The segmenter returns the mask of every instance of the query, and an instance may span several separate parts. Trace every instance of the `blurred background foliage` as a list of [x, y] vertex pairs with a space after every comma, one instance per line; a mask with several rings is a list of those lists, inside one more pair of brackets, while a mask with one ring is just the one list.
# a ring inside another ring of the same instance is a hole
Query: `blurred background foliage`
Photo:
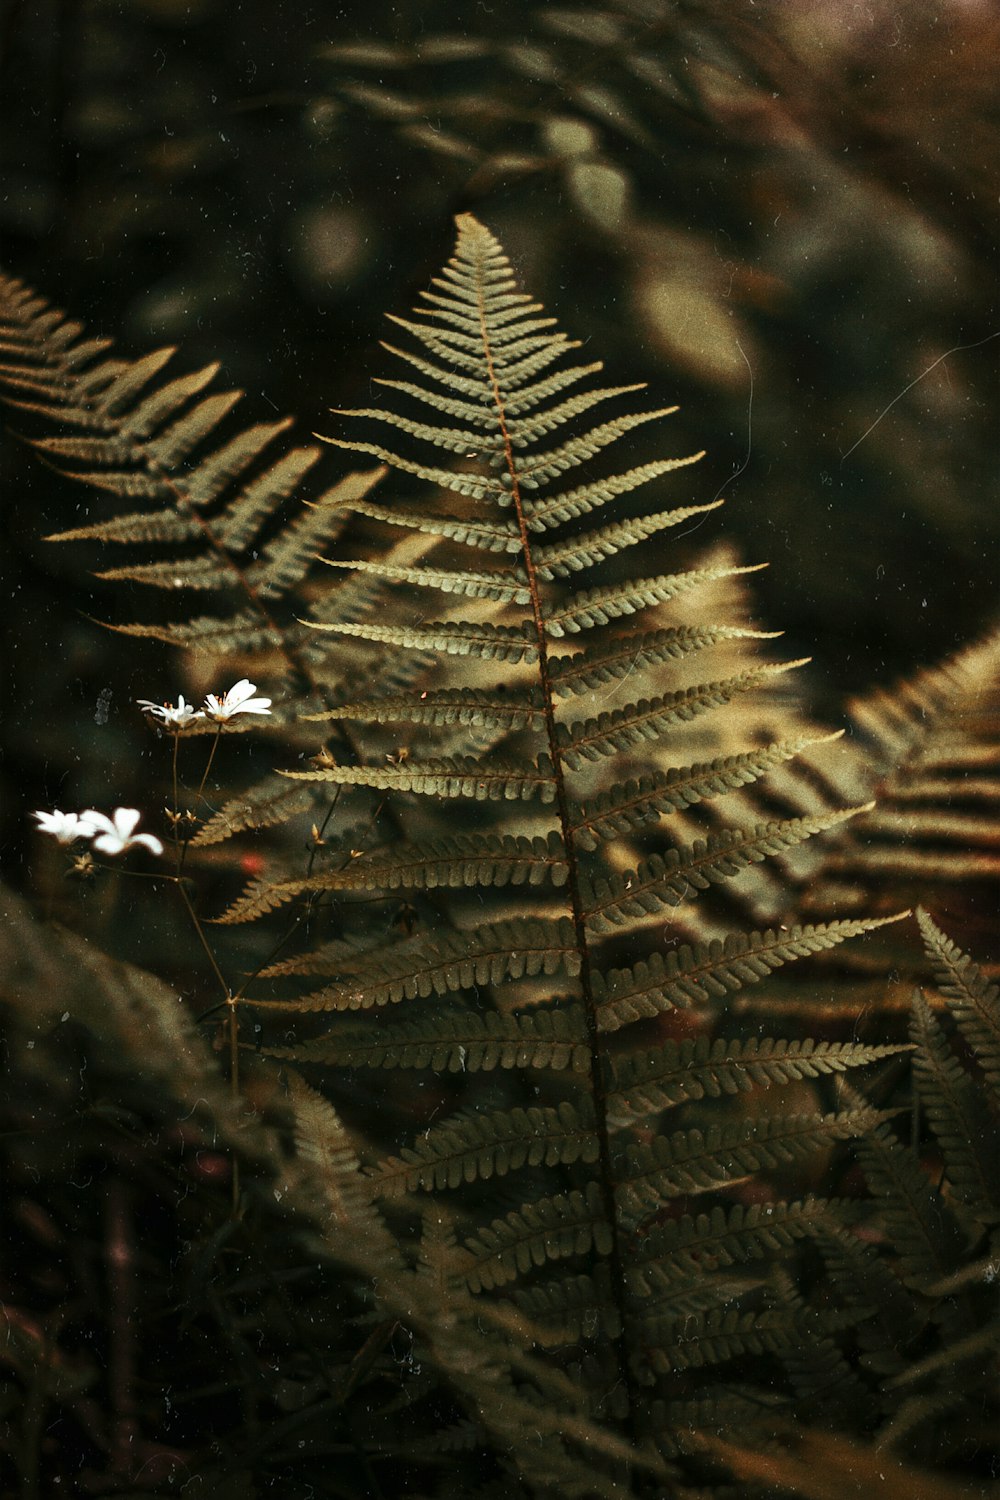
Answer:
[[[385, 310], [404, 311], [450, 249], [452, 213], [470, 208], [498, 234], [532, 288], [569, 331], [602, 350], [612, 380], [649, 379], [654, 400], [682, 404], [668, 434], [672, 451], [709, 450], [677, 495], [729, 499], [720, 528], [748, 560], [772, 563], [754, 582], [761, 623], [786, 629], [791, 655], [813, 655], [812, 711], [839, 724], [844, 697], [945, 658], [994, 619], [999, 532], [994, 431], [1000, 295], [996, 266], [1000, 11], [992, 0], [851, 4], [830, 0], [629, 0], [583, 5], [330, 4], [226, 3], [222, 0], [5, 0], [0, 10], [0, 255], [5, 266], [130, 353], [178, 342], [186, 369], [219, 358], [222, 381], [247, 388], [247, 416], [297, 415], [301, 432], [332, 429], [328, 407], [367, 404]], [[1, 784], [8, 869], [23, 859], [22, 806], [142, 801], [150, 744], [130, 699], [173, 696], [177, 677], [155, 644], [113, 641], [87, 618], [134, 620], [147, 601], [84, 576], [78, 552], [46, 546], [44, 535], [87, 519], [79, 488], [40, 470], [16, 442], [3, 442], [0, 473], [10, 537], [0, 584], [16, 605], [1, 625], [13, 701]], [[720, 535], [715, 519], [688, 547]]]
[[697, 488], [727, 493], [726, 531], [775, 567], [760, 589], [768, 614], [816, 647], [836, 685], [860, 690], [868, 680], [941, 656], [982, 625], [995, 604], [987, 558], [998, 533], [992, 430], [998, 323], [996, 164], [1000, 11], [983, 0], [925, 4], [630, 0], [603, 5], [331, 4], [227, 4], [222, 0], [61, 0], [29, 5], [7, 0], [3, 13], [2, 228], [4, 262], [77, 315], [136, 346], [181, 341], [191, 358], [222, 358], [226, 375], [309, 425], [366, 387], [384, 310], [405, 308], [449, 247], [452, 213], [469, 207], [498, 233], [531, 286], [572, 331], [598, 342], [616, 379], [639, 374], [683, 407], [678, 440], [710, 449]]

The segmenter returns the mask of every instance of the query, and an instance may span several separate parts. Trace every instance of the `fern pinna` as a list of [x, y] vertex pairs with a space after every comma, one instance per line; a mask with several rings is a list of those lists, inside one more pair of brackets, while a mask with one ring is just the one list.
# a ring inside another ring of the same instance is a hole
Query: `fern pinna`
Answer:
[[[257, 882], [221, 919], [237, 923], [306, 896], [334, 903], [342, 935], [321, 949], [272, 964], [268, 977], [317, 976], [323, 982], [289, 998], [250, 1000], [261, 1015], [312, 1017], [310, 1034], [270, 1046], [272, 1056], [339, 1069], [419, 1070], [481, 1079], [444, 1121], [445, 1091], [413, 1142], [369, 1164], [370, 1191], [402, 1231], [427, 1198], [454, 1228], [436, 1236], [438, 1262], [456, 1286], [513, 1296], [561, 1367], [572, 1366], [593, 1414], [626, 1424], [634, 1441], [674, 1458], [681, 1430], [701, 1420], [741, 1424], [759, 1401], [739, 1362], [763, 1352], [809, 1407], [828, 1380], [851, 1387], [834, 1343], [836, 1317], [819, 1318], [784, 1273], [761, 1274], [758, 1262], [835, 1219], [831, 1206], [810, 1198], [755, 1208], [733, 1195], [738, 1184], [874, 1128], [874, 1109], [752, 1108], [740, 1115], [698, 1103], [771, 1086], [781, 1089], [875, 1062], [898, 1049], [858, 1044], [712, 1039], [703, 1020], [733, 992], [879, 924], [863, 919], [744, 933], [697, 945], [672, 945], [669, 912], [714, 885], [839, 823], [855, 809], [732, 828], [622, 866], [617, 835], [627, 829], [653, 830], [669, 813], [749, 784], [805, 747], [801, 738], [661, 770], [641, 783], [616, 779], [616, 759], [752, 692], [792, 663], [717, 676], [699, 666], [715, 647], [753, 632], [717, 621], [671, 626], [662, 606], [734, 570], [725, 566], [632, 575], [619, 566], [637, 546], [651, 556], [673, 526], [713, 506], [680, 504], [603, 521], [604, 508], [695, 460], [666, 458], [600, 476], [590, 460], [668, 410], [631, 411], [590, 425], [589, 413], [642, 388], [596, 386], [600, 365], [567, 362], [575, 345], [518, 289], [500, 245], [479, 222], [462, 215], [455, 256], [424, 296], [420, 321], [396, 320], [420, 352], [395, 349], [407, 378], [382, 381], [399, 404], [340, 414], [393, 429], [395, 441], [328, 438], [433, 486], [430, 500], [342, 498], [367, 528], [414, 531], [434, 543], [418, 562], [330, 556], [330, 565], [395, 586], [395, 600], [359, 619], [328, 616], [314, 627], [372, 649], [372, 668], [389, 653], [432, 654], [438, 669], [405, 693], [366, 692], [315, 717], [369, 725], [369, 754], [348, 765], [326, 750], [290, 778], [373, 795], [372, 828], [390, 796], [398, 820], [392, 841], [363, 840], [302, 879]], [[409, 931], [351, 941], [370, 926], [371, 900], [407, 895]], [[702, 1023], [674, 1024], [679, 1011], [701, 1013]], [[679, 1212], [705, 1194], [705, 1212]], [[518, 1172], [518, 1188], [493, 1181]]]

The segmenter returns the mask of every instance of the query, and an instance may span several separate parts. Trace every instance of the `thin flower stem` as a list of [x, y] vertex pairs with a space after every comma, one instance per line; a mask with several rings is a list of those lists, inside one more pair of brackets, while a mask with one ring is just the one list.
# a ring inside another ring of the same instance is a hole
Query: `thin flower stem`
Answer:
[[[240, 1086], [239, 1067], [239, 1048], [238, 995], [228, 996], [229, 1028], [230, 1095], [234, 1103], [239, 1099]], [[239, 1216], [240, 1180], [239, 1160], [234, 1150], [231, 1157], [232, 1211], [234, 1219]]]
[[187, 850], [187, 843], [181, 841], [180, 830], [178, 769], [180, 733], [177, 729], [174, 734], [174, 740], [172, 760], [172, 779], [173, 797], [172, 801], [173, 821], [173, 832], [177, 875], [179, 880], [182, 873]]
[[206, 1010], [198, 1014], [195, 1018], [195, 1024], [199, 1026], [225, 1008], [230, 1004], [228, 995], [226, 999], [211, 1006]]
[[197, 799], [201, 799], [204, 789], [214, 758], [221, 737], [222, 727], [221, 721], [217, 727], [216, 734], [196, 796]]
[[226, 1004], [232, 1000], [232, 993], [218, 964], [205, 935], [204, 931], [185, 888], [184, 881], [177, 877], [168, 877], [173, 879], [213, 970], [224, 992]]
[[[205, 935], [204, 931], [185, 888], [183, 879], [178, 876], [175, 881], [178, 890], [214, 972], [223, 990], [228, 1011], [229, 1067], [230, 1095], [234, 1103], [238, 1100], [240, 1088], [239, 1061], [239, 1032], [238, 1011], [239, 995], [233, 994], [224, 977]], [[238, 1216], [240, 1189], [239, 1162], [234, 1150], [231, 1157], [232, 1207], [234, 1218]]]

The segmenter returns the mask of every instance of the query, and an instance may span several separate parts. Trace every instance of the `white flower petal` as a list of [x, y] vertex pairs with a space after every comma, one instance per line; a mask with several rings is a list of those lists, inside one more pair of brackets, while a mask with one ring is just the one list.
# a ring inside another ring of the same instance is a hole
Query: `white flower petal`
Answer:
[[157, 837], [144, 833], [136, 835], [129, 840], [130, 845], [142, 844], [149, 848], [154, 855], [162, 855], [163, 851], [163, 844]]
[[91, 809], [80, 815], [79, 824], [82, 835], [94, 839], [94, 849], [111, 856], [121, 853], [138, 844], [143, 844], [155, 854], [162, 854], [163, 846], [160, 840], [153, 835], [132, 833], [142, 815], [136, 808], [117, 808], [112, 818], [95, 810]]
[[67, 845], [82, 837], [89, 836], [88, 830], [77, 813], [65, 813], [55, 808], [51, 813], [40, 810], [34, 812], [33, 816], [38, 820], [39, 830], [55, 837], [60, 844]]
[[205, 701], [205, 712], [208, 717], [219, 723], [225, 722], [239, 713], [252, 713], [270, 715], [271, 698], [253, 697], [256, 692], [256, 685], [245, 678], [238, 682], [220, 698], [214, 694], [207, 694]]
[[85, 825], [84, 836], [92, 837], [99, 832], [114, 834], [115, 830], [112, 820], [105, 815], [93, 809], [88, 809], [80, 815], [80, 825]]
[[168, 703], [160, 705], [150, 700], [135, 700], [142, 710], [158, 720], [165, 725], [177, 729], [185, 728], [192, 723], [204, 717], [203, 713], [186, 703], [184, 696], [180, 693], [176, 707]]
[[109, 855], [114, 855], [122, 852], [127, 845], [113, 833], [105, 833], [98, 836], [94, 839], [93, 846], [96, 850]]

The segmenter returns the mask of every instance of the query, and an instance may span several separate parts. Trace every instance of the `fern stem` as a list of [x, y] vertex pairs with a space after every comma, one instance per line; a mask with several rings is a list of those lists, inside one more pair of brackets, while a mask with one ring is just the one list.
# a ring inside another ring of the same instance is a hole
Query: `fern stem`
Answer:
[[619, 1311], [619, 1332], [615, 1342], [617, 1359], [627, 1393], [632, 1439], [638, 1443], [635, 1420], [639, 1407], [639, 1393], [629, 1361], [627, 1336], [628, 1314], [627, 1281], [615, 1193], [602, 1051], [597, 1023], [583, 905], [580, 895], [577, 854], [571, 830], [571, 815], [565, 775], [558, 738], [547, 641], [538, 580], [501, 389], [496, 374], [487, 323], [482, 278], [477, 279], [477, 304], [484, 355], [503, 446], [504, 459], [511, 482], [511, 496], [520, 536], [521, 555], [527, 581], [538, 655], [538, 669], [549, 758], [552, 763], [556, 805], [568, 871], [567, 888], [572, 923], [581, 966], [579, 978], [590, 1053], [590, 1077], [601, 1166], [600, 1186], [611, 1237], [610, 1269]]

